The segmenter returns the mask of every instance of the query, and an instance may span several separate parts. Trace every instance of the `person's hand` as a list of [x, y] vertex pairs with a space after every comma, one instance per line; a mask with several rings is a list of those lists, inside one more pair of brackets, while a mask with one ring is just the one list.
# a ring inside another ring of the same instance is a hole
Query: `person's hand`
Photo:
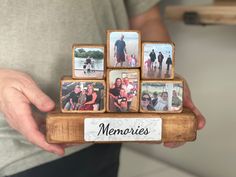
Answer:
[[37, 107], [40, 111], [45, 112], [51, 111], [55, 105], [53, 101], [39, 89], [35, 82], [31, 78], [31, 77], [26, 74], [17, 71], [4, 69], [0, 69], [0, 110], [5, 116], [6, 120], [11, 127], [16, 130], [24, 136], [27, 140], [36, 145], [47, 151], [60, 155], [64, 155], [64, 150], [61, 146], [57, 145], [48, 144], [45, 139], [45, 137], [39, 130], [39, 128], [32, 114], [31, 108], [31, 104]]
[[[183, 106], [190, 109], [195, 115], [197, 119], [198, 125], [198, 130], [202, 129], [203, 128], [204, 128], [206, 122], [205, 118], [194, 104], [191, 98], [191, 93], [186, 80], [180, 76], [178, 74], [178, 77], [181, 77], [184, 81], [184, 91]], [[186, 143], [184, 142], [167, 142], [169, 143], [164, 143], [164, 145], [165, 147], [174, 148], [178, 147]]]

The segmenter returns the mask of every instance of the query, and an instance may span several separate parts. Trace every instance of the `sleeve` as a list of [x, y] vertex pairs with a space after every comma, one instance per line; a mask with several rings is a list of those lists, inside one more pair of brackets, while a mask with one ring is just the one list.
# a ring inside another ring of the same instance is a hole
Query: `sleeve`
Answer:
[[143, 13], [147, 11], [161, 1], [162, 0], [125, 0], [125, 3], [128, 15], [130, 16], [128, 17], [132, 17]]

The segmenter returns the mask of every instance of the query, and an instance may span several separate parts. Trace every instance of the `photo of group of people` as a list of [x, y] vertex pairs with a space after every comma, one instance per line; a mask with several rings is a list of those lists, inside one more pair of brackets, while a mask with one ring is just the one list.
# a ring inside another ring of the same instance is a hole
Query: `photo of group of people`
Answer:
[[115, 68], [115, 67], [132, 68], [139, 67], [140, 65], [140, 51], [141, 41], [139, 32], [135, 31], [108, 31], [107, 37], [108, 41], [108, 67]]
[[96, 45], [74, 45], [73, 48], [73, 77], [76, 78], [80, 78], [82, 79], [86, 78], [90, 78], [103, 79], [104, 77], [104, 55], [105, 47], [101, 45], [102, 46]]
[[79, 82], [75, 81], [68, 81], [64, 80], [63, 82], [62, 80], [61, 91], [61, 106], [63, 110], [63, 112], [89, 112], [93, 111], [100, 112], [98, 111], [103, 112], [105, 111], [105, 107], [104, 98], [105, 97], [104, 93], [105, 89], [105, 82], [97, 81], [83, 81]]
[[143, 43], [143, 52], [142, 56], [143, 60], [142, 67], [142, 77], [146, 79], [173, 79], [174, 75], [174, 45], [169, 43], [168, 44], [164, 43]]
[[178, 112], [182, 111], [183, 97], [183, 83], [181, 82], [175, 82], [177, 83], [170, 82], [166, 82], [162, 81], [158, 82], [148, 81], [142, 81], [141, 86], [141, 91], [140, 108], [141, 112]]
[[109, 77], [108, 78], [108, 104], [107, 111], [110, 112], [137, 112], [139, 109], [138, 105], [140, 104], [138, 103], [139, 97], [139, 84], [140, 80], [139, 75], [139, 70], [135, 69], [133, 70], [108, 70]]

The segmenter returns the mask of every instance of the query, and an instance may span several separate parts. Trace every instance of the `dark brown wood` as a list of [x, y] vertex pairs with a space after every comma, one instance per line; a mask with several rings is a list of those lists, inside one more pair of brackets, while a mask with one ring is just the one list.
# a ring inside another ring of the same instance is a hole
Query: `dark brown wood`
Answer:
[[[126, 117], [131, 118], [161, 118], [163, 123], [162, 124], [162, 142], [176, 142], [195, 141], [197, 134], [197, 121], [195, 115], [189, 110], [185, 109], [182, 113], [176, 114], [155, 114], [135, 113], [117, 114], [113, 113], [95, 114], [68, 114], [56, 112], [48, 113], [46, 121], [46, 136], [48, 143], [89, 143], [84, 141], [84, 119], [87, 118], [101, 118], [101, 119], [110, 117], [118, 118], [122, 118]], [[153, 141], [150, 143], [156, 143], [160, 142]], [[103, 142], [95, 142], [98, 143], [105, 143]], [[142, 142], [147, 142], [146, 140]]]

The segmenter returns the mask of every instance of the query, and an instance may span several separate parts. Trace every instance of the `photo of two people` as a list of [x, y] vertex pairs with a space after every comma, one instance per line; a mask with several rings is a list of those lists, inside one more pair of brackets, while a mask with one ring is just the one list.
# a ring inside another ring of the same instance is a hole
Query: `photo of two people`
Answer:
[[111, 70], [109, 73], [109, 78], [108, 82], [109, 86], [108, 91], [108, 111], [111, 112], [137, 112], [139, 108], [138, 109], [139, 89], [139, 70]]
[[81, 112], [85, 112], [94, 111], [92, 112], [100, 111], [104, 111], [105, 106], [104, 105], [104, 93], [105, 83], [103, 82], [98, 81], [88, 82], [81, 82], [63, 81], [62, 85], [61, 96], [61, 102], [63, 110], [63, 111], [67, 112], [76, 111]]
[[139, 32], [133, 31], [128, 31], [130, 32], [124, 31], [108, 31], [107, 37], [108, 43], [107, 41], [108, 47], [108, 57], [109, 55], [108, 62], [108, 67], [113, 67], [111, 68], [119, 67], [123, 68], [122, 67], [126, 68], [130, 67], [132, 68], [141, 66], [140, 65], [140, 51], [139, 49], [141, 44]]
[[165, 82], [167, 83], [161, 82], [143, 81], [141, 85], [141, 91], [142, 95], [141, 96], [140, 103], [141, 111], [144, 112], [153, 112], [178, 111], [182, 111], [183, 97], [183, 85], [181, 82], [177, 83], [171, 83]]

